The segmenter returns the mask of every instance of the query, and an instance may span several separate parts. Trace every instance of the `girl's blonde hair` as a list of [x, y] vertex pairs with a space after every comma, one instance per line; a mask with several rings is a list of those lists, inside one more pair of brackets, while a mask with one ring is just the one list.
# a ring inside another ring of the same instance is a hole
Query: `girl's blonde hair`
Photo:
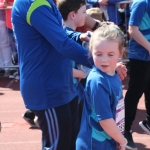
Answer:
[[121, 53], [123, 49], [124, 39], [124, 35], [122, 31], [121, 31], [119, 27], [113, 24], [108, 25], [105, 23], [103, 24], [102, 25], [102, 26], [95, 30], [92, 35], [90, 41], [89, 45], [89, 49], [92, 53], [93, 48], [93, 44], [94, 40], [99, 39], [114, 41], [117, 41], [119, 44], [119, 50]]

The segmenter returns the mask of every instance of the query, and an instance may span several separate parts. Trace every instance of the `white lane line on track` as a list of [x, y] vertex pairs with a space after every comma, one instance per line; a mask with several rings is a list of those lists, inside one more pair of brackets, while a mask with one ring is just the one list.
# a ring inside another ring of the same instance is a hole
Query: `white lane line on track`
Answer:
[[11, 81], [7, 84], [5, 88], [9, 88], [14, 82], [14, 80]]
[[7, 111], [0, 111], [0, 113], [11, 113], [16, 112], [20, 112], [24, 113], [26, 110], [11, 110]]
[[27, 144], [37, 143], [41, 143], [41, 141], [25, 141], [23, 142], [0, 142], [0, 145], [4, 145], [13, 144], [24, 144], [29, 143]]

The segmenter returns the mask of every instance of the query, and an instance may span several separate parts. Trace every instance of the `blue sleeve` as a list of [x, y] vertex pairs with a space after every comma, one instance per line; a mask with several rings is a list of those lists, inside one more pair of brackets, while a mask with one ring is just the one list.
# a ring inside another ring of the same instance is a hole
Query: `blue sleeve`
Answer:
[[80, 37], [81, 33], [79, 32], [72, 31], [66, 30], [66, 32], [69, 38], [73, 39], [75, 41], [81, 45], [82, 44], [82, 40], [81, 42]]
[[140, 0], [135, 0], [132, 5], [131, 8], [130, 18], [129, 21], [129, 25], [137, 26], [141, 26], [140, 25], [142, 18], [143, 17], [146, 10], [146, 4], [145, 0], [139, 1]]
[[92, 81], [91, 86], [91, 99], [93, 100], [94, 108], [96, 114], [99, 121], [101, 120], [110, 119], [108, 118], [113, 118], [113, 116], [112, 111], [110, 105], [111, 107], [111, 104], [110, 97], [108, 92], [109, 86], [105, 84], [107, 83], [101, 83], [103, 82], [99, 81], [95, 80], [97, 81]]
[[56, 50], [64, 56], [78, 63], [91, 67], [93, 64], [92, 58], [88, 59], [88, 50], [85, 49], [81, 46], [75, 42], [73, 40], [69, 39], [64, 30], [61, 26], [59, 21], [57, 17], [58, 10], [57, 10], [54, 8], [50, 8], [46, 6], [40, 6], [42, 7], [35, 9], [30, 18], [32, 26], [50, 43], [55, 49]]
[[98, 0], [87, 0], [87, 3], [97, 5], [98, 4]]
[[108, 3], [109, 4], [115, 4], [119, 2], [126, 1], [124, 0], [109, 0]]
[[[109, 0], [108, 3], [109, 4], [114, 4], [118, 2], [124, 1], [126, 0]], [[98, 4], [98, 0], [87, 0], [87, 3], [92, 4]]]

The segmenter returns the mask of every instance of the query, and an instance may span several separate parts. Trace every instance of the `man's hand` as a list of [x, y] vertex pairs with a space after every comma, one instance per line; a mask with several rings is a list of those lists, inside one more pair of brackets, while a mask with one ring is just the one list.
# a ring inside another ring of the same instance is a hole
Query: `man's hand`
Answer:
[[98, 1], [99, 5], [107, 5], [108, 4], [108, 0], [100, 0]]
[[127, 69], [125, 65], [124, 66], [122, 62], [118, 63], [117, 64], [117, 71], [119, 76], [121, 80], [124, 80], [127, 75]]

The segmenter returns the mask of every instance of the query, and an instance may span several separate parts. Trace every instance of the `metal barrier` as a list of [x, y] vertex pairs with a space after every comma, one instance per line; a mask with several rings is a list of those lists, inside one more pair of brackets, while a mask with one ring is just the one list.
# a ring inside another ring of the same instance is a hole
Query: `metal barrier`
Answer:
[[19, 65], [12, 65], [10, 66], [0, 66], [0, 68], [19, 68]]

